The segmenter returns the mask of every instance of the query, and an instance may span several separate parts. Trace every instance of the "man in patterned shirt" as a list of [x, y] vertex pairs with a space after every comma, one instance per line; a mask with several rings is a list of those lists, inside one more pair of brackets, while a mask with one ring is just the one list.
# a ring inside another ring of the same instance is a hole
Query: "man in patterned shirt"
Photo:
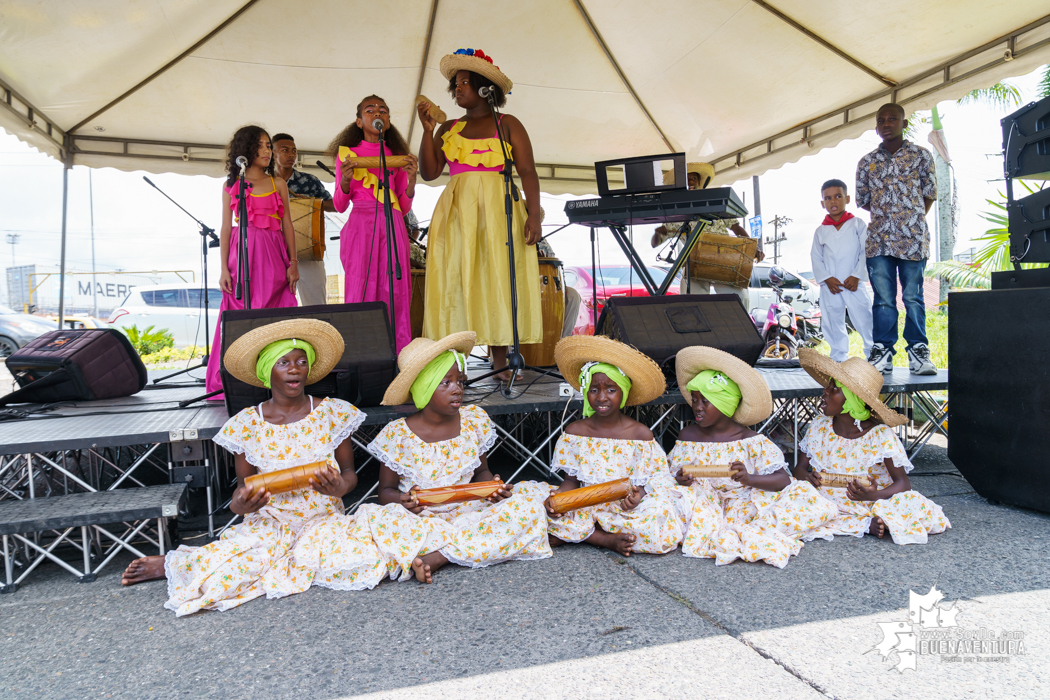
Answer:
[[876, 129], [883, 142], [879, 147], [862, 158], [858, 164], [856, 180], [856, 204], [871, 213], [866, 246], [867, 266], [873, 291], [873, 345], [868, 361], [885, 374], [892, 371], [894, 347], [898, 339], [897, 280], [899, 276], [905, 310], [904, 338], [907, 343], [910, 371], [920, 375], [936, 375], [936, 368], [930, 360], [926, 334], [923, 276], [929, 254], [930, 236], [925, 217], [937, 196], [933, 160], [929, 151], [903, 139], [903, 132], [908, 123], [901, 105], [891, 103], [881, 106], [876, 115]]
[[[294, 169], [298, 154], [293, 137], [285, 133], [279, 133], [272, 138], [276, 174], [286, 180], [290, 194], [305, 197], [317, 198], [323, 200], [322, 209], [326, 212], [335, 212], [332, 196], [317, 177]], [[297, 287], [302, 305], [306, 306], [326, 303], [326, 275], [323, 260], [311, 261], [301, 259], [299, 264], [300, 278]]]

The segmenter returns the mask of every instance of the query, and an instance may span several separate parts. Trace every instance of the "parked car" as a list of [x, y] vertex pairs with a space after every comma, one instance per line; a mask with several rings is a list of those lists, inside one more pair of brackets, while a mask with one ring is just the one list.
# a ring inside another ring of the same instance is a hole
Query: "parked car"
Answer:
[[134, 287], [118, 308], [113, 311], [108, 319], [110, 327], [121, 329], [134, 325], [141, 331], [152, 325], [155, 330], [167, 330], [174, 338], [176, 347], [195, 345], [203, 347], [205, 335], [211, 340], [219, 317], [219, 308], [222, 297], [219, 288], [209, 288], [208, 295], [210, 328], [204, 328], [203, 297], [201, 286], [190, 283]]
[[[580, 308], [573, 334], [584, 334], [588, 335], [592, 333], [596, 317], [600, 315], [607, 299], [613, 296], [649, 296], [648, 292], [635, 270], [629, 265], [613, 265], [599, 268], [597, 283], [597, 316], [594, 311], [591, 267], [566, 267], [563, 272], [566, 285], [575, 288], [581, 296]], [[650, 265], [646, 270], [657, 285], [661, 284], [669, 270]], [[679, 286], [677, 280], [670, 285], [667, 294], [679, 294]]]
[[[90, 315], [76, 316], [65, 315], [63, 318], [63, 327], [70, 330], [87, 329], [99, 329], [108, 328], [107, 322], [101, 320]], [[57, 323], [58, 319], [57, 315], [53, 315], [48, 317], [48, 319]]]
[[47, 332], [58, 329], [57, 324], [45, 318], [22, 313], [9, 308], [0, 306], [0, 357], [6, 357], [25, 345], [32, 340]]
[[[749, 312], [753, 314], [759, 310], [763, 319], [769, 306], [776, 302], [774, 291], [769, 279], [769, 271], [774, 265], [765, 263], [755, 263], [752, 270], [751, 282], [748, 290], [749, 304]], [[819, 302], [819, 286], [808, 280], [799, 274], [784, 270], [784, 279], [781, 288], [787, 302], [787, 297], [791, 297], [791, 304], [797, 312], [803, 313], [808, 311], [810, 306]]]

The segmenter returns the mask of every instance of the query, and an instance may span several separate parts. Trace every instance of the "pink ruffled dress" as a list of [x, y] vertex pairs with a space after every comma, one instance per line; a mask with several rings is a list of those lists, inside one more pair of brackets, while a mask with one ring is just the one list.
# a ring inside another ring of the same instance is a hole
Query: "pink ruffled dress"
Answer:
[[[281, 227], [284, 205], [271, 176], [272, 192], [262, 195], [250, 194], [247, 201], [248, 213], [247, 240], [250, 266], [251, 304], [253, 309], [293, 307], [298, 303], [287, 282], [287, 271], [289, 264], [287, 247]], [[224, 293], [219, 310], [220, 322], [216, 327], [206, 375], [206, 392], [222, 389], [220, 371], [222, 350], [221, 341], [221, 314], [230, 309], [245, 309], [244, 300], [237, 300], [234, 293]], [[236, 224], [231, 232], [227, 265], [235, 291], [238, 278], [238, 230]], [[236, 220], [239, 188], [237, 184], [223, 189], [230, 194], [231, 206]]]
[[[349, 194], [342, 191], [342, 162], [337, 159], [334, 204], [337, 211], [343, 212], [352, 204], [351, 213], [340, 234], [340, 256], [344, 270], [344, 302], [380, 301], [389, 304], [388, 251], [386, 220], [381, 188], [380, 169], [355, 168]], [[411, 208], [412, 198], [407, 197], [408, 177], [402, 169], [391, 169], [390, 184], [394, 197], [392, 204], [398, 258], [401, 262], [402, 278], [393, 278], [396, 346], [399, 353], [411, 340], [410, 308], [411, 294], [410, 242], [403, 217]], [[379, 157], [379, 144], [363, 141], [350, 149], [351, 157]], [[386, 156], [393, 155], [386, 146]]]

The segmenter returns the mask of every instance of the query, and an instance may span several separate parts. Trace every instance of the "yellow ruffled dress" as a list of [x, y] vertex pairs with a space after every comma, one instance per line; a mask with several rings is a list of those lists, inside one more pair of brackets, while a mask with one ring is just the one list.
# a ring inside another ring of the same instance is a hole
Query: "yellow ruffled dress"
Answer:
[[[443, 151], [449, 164], [451, 177], [434, 210], [427, 245], [424, 336], [437, 340], [455, 332], [476, 331], [478, 344], [504, 346], [512, 344], [511, 295], [503, 180], [500, 171], [504, 162], [498, 138], [468, 139], [461, 135], [465, 122], [457, 121], [443, 136]], [[513, 235], [517, 285], [519, 338], [521, 343], [541, 343], [543, 334], [537, 247], [525, 244], [524, 225], [527, 216], [523, 199], [513, 204]]]

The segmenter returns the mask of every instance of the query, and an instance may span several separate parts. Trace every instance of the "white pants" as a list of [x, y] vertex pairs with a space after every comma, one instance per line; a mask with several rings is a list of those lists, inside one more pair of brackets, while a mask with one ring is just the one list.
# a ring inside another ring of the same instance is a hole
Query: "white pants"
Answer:
[[297, 291], [301, 306], [322, 305], [327, 303], [326, 284], [327, 284], [324, 261], [313, 261], [301, 260], [299, 264], [300, 277], [297, 284]]
[[872, 300], [866, 287], [861, 281], [856, 292], [852, 292], [843, 288], [839, 294], [832, 294], [823, 283], [820, 287], [821, 330], [830, 347], [832, 359], [840, 363], [848, 358], [849, 343], [845, 320], [847, 310], [853, 326], [861, 336], [865, 358], [870, 353], [872, 342]]
[[680, 293], [685, 294], [733, 294], [737, 296], [745, 310], [749, 312], [748, 305], [748, 290], [745, 288], [734, 287], [727, 284], [694, 278], [690, 280], [683, 275], [680, 285]]

